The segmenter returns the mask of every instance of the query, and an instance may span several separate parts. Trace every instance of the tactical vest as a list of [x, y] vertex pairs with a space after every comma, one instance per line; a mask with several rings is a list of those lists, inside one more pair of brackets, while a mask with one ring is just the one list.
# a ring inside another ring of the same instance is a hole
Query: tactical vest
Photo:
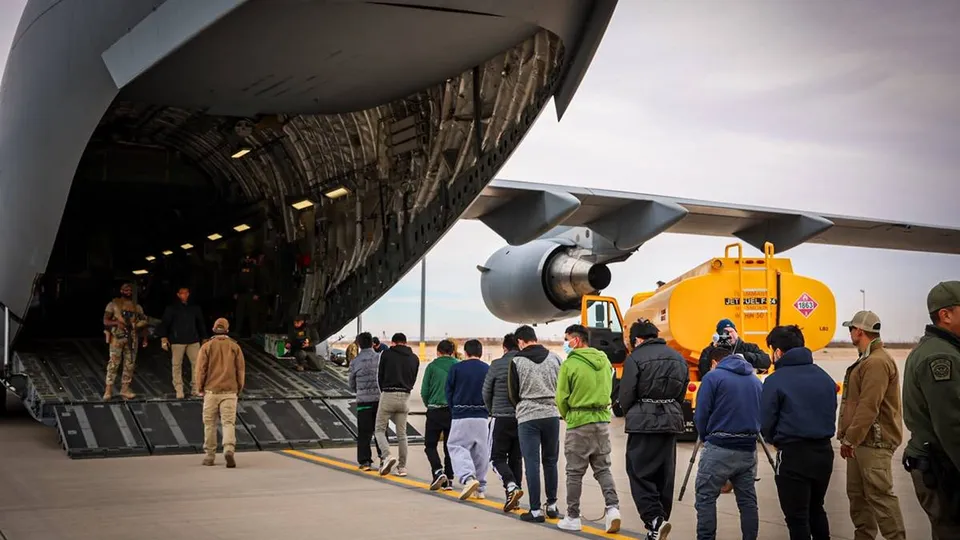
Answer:
[[135, 324], [143, 317], [138, 313], [137, 304], [131, 299], [126, 299], [122, 297], [116, 297], [111, 302], [113, 320], [123, 320], [126, 327], [122, 329], [117, 326], [111, 327], [110, 332], [113, 338], [119, 340], [129, 339], [131, 335], [135, 335]]

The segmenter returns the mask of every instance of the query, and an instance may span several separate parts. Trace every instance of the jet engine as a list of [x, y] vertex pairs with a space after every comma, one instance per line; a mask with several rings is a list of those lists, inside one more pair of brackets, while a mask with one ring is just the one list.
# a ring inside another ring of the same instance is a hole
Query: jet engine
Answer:
[[571, 255], [576, 246], [561, 239], [538, 239], [519, 246], [506, 246], [494, 253], [480, 269], [481, 273], [481, 292], [485, 305], [491, 313], [502, 320], [520, 324], [543, 323], [575, 316], [579, 313], [581, 300], [584, 295], [596, 294], [611, 283], [611, 272], [605, 264], [593, 263]]

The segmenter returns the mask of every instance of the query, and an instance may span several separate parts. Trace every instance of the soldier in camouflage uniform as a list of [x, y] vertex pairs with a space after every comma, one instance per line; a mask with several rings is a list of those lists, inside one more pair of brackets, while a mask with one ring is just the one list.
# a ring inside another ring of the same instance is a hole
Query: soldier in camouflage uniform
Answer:
[[[113, 397], [113, 385], [122, 360], [121, 396], [125, 399], [133, 399], [136, 395], [129, 389], [133, 379], [137, 350], [139, 332], [149, 324], [141, 306], [132, 300], [133, 290], [132, 284], [124, 283], [120, 290], [120, 297], [114, 299], [106, 305], [103, 323], [110, 333], [109, 350], [109, 359], [106, 370], [104, 401], [109, 400]], [[143, 332], [141, 347], [146, 347], [146, 336]]]

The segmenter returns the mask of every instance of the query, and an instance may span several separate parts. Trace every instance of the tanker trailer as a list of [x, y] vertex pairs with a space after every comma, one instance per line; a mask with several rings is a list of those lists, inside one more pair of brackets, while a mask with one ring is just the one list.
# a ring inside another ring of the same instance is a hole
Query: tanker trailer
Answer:
[[638, 293], [633, 296], [630, 307], [622, 316], [615, 298], [588, 295], [582, 299], [581, 323], [590, 330], [592, 344], [607, 353], [615, 369], [614, 391], [615, 411], [619, 417], [622, 413], [616, 400], [623, 361], [632, 349], [629, 339], [630, 325], [644, 317], [660, 328], [660, 336], [687, 361], [691, 381], [683, 404], [686, 432], [680, 439], [696, 440], [696, 433], [693, 424], [693, 411], [700, 379], [698, 365], [701, 351], [710, 344], [717, 322], [725, 318], [735, 322], [740, 339], [753, 343], [769, 353], [765, 340], [771, 329], [779, 325], [797, 325], [802, 329], [807, 347], [814, 351], [827, 347], [836, 332], [836, 300], [828, 287], [815, 279], [794, 274], [790, 259], [774, 257], [774, 246], [767, 242], [763, 257], [744, 257], [742, 243], [727, 245], [724, 256], [711, 259], [671, 281], [658, 286], [655, 291]]

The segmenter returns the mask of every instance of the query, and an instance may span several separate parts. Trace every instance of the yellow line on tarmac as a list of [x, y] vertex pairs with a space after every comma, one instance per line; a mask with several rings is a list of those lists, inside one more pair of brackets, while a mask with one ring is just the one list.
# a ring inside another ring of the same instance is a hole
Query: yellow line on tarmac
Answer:
[[[455, 500], [459, 498], [459, 493], [455, 491], [429, 491], [430, 485], [424, 482], [404, 477], [399, 477], [392, 475], [381, 476], [377, 470], [365, 471], [360, 471], [356, 464], [313, 453], [296, 450], [282, 450], [281, 453], [304, 460], [334, 468], [413, 488], [423, 489], [434, 495], [446, 496]], [[583, 524], [581, 532], [592, 536], [620, 540], [637, 540], [638, 537], [625, 535], [620, 533], [607, 533], [603, 530]], [[476, 499], [472, 498], [462, 502], [470, 504], [476, 504], [496, 510], [502, 514], [503, 503], [484, 499]], [[520, 515], [523, 511], [519, 509], [515, 509], [508, 514]], [[560, 520], [546, 518], [548, 523], [556, 523]], [[568, 532], [557, 528], [558, 532]]]

